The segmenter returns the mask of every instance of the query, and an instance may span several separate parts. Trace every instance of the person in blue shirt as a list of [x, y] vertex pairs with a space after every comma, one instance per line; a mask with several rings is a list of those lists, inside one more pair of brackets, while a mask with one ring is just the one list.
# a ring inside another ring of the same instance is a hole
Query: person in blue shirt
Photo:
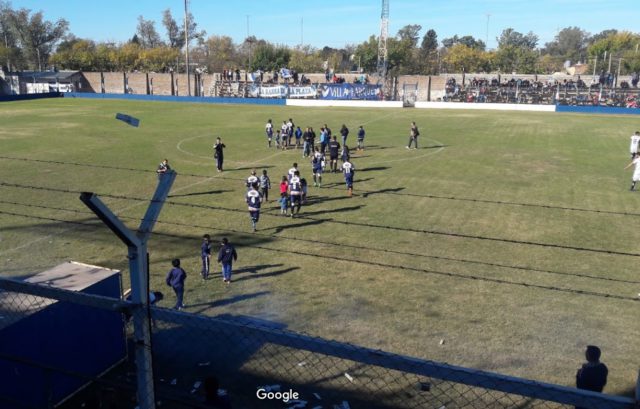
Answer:
[[324, 154], [329, 140], [328, 139], [328, 134], [325, 128], [321, 127], [323, 128], [320, 128], [320, 152]]
[[226, 237], [222, 239], [222, 246], [219, 251], [218, 256], [218, 262], [222, 264], [223, 281], [228, 284], [231, 282], [232, 268], [233, 261], [237, 261], [237, 253], [233, 245], [229, 244], [228, 240]]
[[[298, 214], [300, 210], [302, 202], [302, 184], [299, 175], [299, 171], [295, 170], [294, 174], [289, 180], [289, 191], [291, 211], [291, 216], [293, 219], [294, 214]], [[294, 213], [294, 209], [296, 210]]]
[[297, 126], [295, 132], [296, 146], [295, 144], [296, 149], [300, 149], [301, 145], [301, 140], [303, 133], [303, 132], [299, 126]]
[[357, 150], [364, 150], [364, 145], [365, 131], [363, 127], [364, 126], [360, 126], [358, 130], [357, 139]]
[[260, 193], [252, 186], [246, 195], [246, 201], [252, 223], [252, 227], [254, 234], [256, 231], [256, 225], [259, 220], [262, 197]]
[[210, 238], [210, 234], [204, 234], [203, 237], [203, 242], [201, 246], [201, 250], [202, 268], [201, 275], [204, 280], [207, 280], [210, 272], [211, 247]]
[[169, 272], [166, 277], [165, 281], [167, 285], [171, 287], [174, 291], [176, 295], [176, 303], [174, 307], [175, 309], [180, 310], [184, 308], [185, 306], [183, 302], [184, 288], [184, 284], [186, 277], [186, 273], [180, 266], [180, 259], [173, 259], [172, 264], [173, 268]]

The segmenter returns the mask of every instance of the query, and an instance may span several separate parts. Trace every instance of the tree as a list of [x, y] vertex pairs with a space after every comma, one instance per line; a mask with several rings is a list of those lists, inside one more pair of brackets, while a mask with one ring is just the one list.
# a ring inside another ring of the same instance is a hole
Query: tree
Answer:
[[131, 71], [137, 68], [137, 65], [141, 51], [142, 51], [141, 47], [137, 44], [133, 43], [127, 43], [116, 49], [113, 55], [113, 61], [115, 68], [119, 71]]
[[420, 65], [420, 73], [430, 75], [437, 73], [437, 59], [436, 57], [438, 49], [438, 43], [436, 31], [430, 28], [425, 34], [422, 40], [419, 55]]
[[162, 23], [166, 30], [168, 40], [168, 44], [170, 48], [180, 49], [185, 45], [184, 38], [184, 31], [180, 27], [172, 16], [170, 9], [163, 10], [163, 18]]
[[142, 16], [138, 16], [138, 22], [137, 29], [136, 33], [141, 47], [145, 49], [153, 48], [163, 45], [160, 37], [155, 28], [155, 22], [151, 20], [145, 20]]
[[97, 56], [95, 43], [90, 40], [84, 40], [73, 37], [68, 41], [61, 43], [56, 53], [50, 57], [49, 62], [54, 65], [66, 69], [89, 71], [95, 70]]
[[294, 49], [291, 53], [289, 63], [289, 67], [299, 72], [318, 72], [322, 70], [323, 59], [318, 51], [309, 46], [304, 46], [306, 47]]
[[355, 52], [355, 56], [359, 59], [362, 69], [366, 72], [370, 73], [375, 72], [377, 68], [378, 46], [378, 40], [375, 35], [371, 35], [368, 40], [362, 43], [357, 46]]
[[16, 68], [22, 67], [24, 62], [21, 51], [18, 45], [18, 41], [14, 33], [11, 29], [11, 13], [13, 13], [10, 3], [6, 2], [0, 1], [0, 65], [5, 67], [10, 71]]
[[497, 39], [499, 48], [512, 46], [518, 48], [525, 48], [531, 50], [535, 49], [537, 45], [538, 41], [538, 36], [531, 31], [525, 35], [516, 31], [512, 28], [508, 28], [503, 30], [501, 34]]
[[396, 37], [402, 42], [408, 42], [414, 49], [417, 45], [419, 37], [419, 33], [422, 28], [421, 25], [416, 24], [412, 25], [407, 25], [401, 28], [398, 32]]
[[64, 19], [60, 19], [55, 22], [45, 21], [41, 11], [32, 14], [30, 9], [23, 8], [11, 12], [8, 17], [10, 25], [10, 29], [14, 34], [18, 41], [31, 67], [42, 70], [43, 63], [47, 61], [56, 43], [63, 38], [68, 29], [68, 22]]
[[473, 48], [463, 44], [459, 43], [449, 48], [443, 59], [445, 63], [448, 67], [448, 71], [459, 72], [485, 72], [490, 71], [490, 63], [487, 53], [477, 48]]
[[180, 52], [179, 50], [165, 46], [141, 50], [138, 57], [136, 64], [137, 67], [146, 71], [160, 72], [164, 72], [168, 71], [170, 67], [174, 66]]
[[589, 45], [590, 45], [598, 41], [606, 38], [619, 32], [615, 29], [606, 29], [594, 35], [589, 38]]
[[235, 46], [230, 36], [215, 36], [215, 35], [208, 38], [203, 46], [204, 62], [207, 66], [209, 72], [221, 72], [224, 69], [238, 64], [235, 58]]
[[450, 48], [455, 45], [460, 44], [464, 45], [469, 48], [480, 50], [486, 50], [486, 45], [482, 40], [476, 39], [472, 36], [469, 35], [461, 37], [454, 35], [452, 38], [443, 39], [442, 43], [445, 48]]
[[586, 55], [586, 50], [589, 38], [589, 33], [577, 27], [566, 27], [560, 31], [553, 40], [545, 45], [546, 52], [553, 57], [558, 57], [575, 62], [581, 61]]

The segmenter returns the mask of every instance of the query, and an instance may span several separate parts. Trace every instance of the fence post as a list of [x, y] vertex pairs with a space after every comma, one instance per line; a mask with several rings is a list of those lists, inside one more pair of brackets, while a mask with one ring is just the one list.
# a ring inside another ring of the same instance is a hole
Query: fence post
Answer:
[[131, 280], [132, 295], [132, 302], [136, 307], [133, 312], [135, 358], [137, 374], [138, 401], [140, 409], [155, 409], [155, 394], [154, 387], [150, 320], [147, 307], [149, 303], [148, 274], [147, 241], [177, 174], [173, 170], [159, 176], [159, 182], [153, 197], [137, 232], [130, 231], [93, 192], [83, 192], [80, 197], [81, 201], [88, 207], [127, 245]]

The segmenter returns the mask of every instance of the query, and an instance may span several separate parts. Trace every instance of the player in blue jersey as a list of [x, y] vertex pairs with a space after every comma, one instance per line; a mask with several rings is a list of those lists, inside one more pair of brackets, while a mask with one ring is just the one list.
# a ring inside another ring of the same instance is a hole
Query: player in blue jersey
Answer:
[[290, 199], [291, 212], [291, 216], [293, 219], [294, 214], [298, 214], [300, 210], [302, 202], [302, 184], [300, 178], [300, 173], [296, 170], [293, 176], [289, 179], [289, 183], [288, 187]]
[[258, 191], [257, 191], [252, 185], [246, 195], [246, 203], [247, 203], [250, 216], [252, 222], [252, 226], [253, 232], [255, 232], [257, 223], [259, 221], [260, 211], [262, 201], [262, 197]]
[[325, 161], [324, 155], [320, 152], [317, 147], [311, 161], [313, 174], [314, 187], [321, 187], [323, 170], [323, 165]]
[[335, 135], [329, 143], [329, 147], [330, 165], [331, 172], [337, 172], [337, 166], [340, 149], [340, 143], [337, 141]]
[[352, 196], [353, 186], [353, 181], [355, 170], [355, 168], [353, 164], [348, 160], [342, 164], [342, 168], [347, 188], [348, 192], [348, 196], [350, 197]]
[[201, 250], [202, 268], [201, 275], [204, 280], [207, 280], [210, 272], [211, 247], [210, 238], [210, 234], [205, 234], [203, 237], [203, 242], [201, 246]]

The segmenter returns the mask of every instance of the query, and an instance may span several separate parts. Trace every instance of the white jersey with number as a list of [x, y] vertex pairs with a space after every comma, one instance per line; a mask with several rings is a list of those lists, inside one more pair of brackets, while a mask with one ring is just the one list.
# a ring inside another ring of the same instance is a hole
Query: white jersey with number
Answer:
[[631, 142], [630, 145], [630, 152], [631, 154], [639, 152], [638, 151], [638, 149], [640, 141], [640, 135], [635, 135], [635, 134], [630, 137]]
[[296, 171], [298, 171], [298, 169], [294, 167], [293, 167], [288, 170], [289, 181], [290, 180], [294, 177]]
[[346, 175], [351, 174], [355, 169], [351, 163], [350, 162], [346, 162], [342, 164], [343, 172]]
[[267, 123], [265, 127], [266, 133], [268, 134], [272, 134], [273, 130], [273, 126], [272, 123]]
[[262, 198], [259, 192], [253, 189], [248, 192], [247, 191], [246, 200], [248, 205], [248, 209], [251, 211], [256, 211], [260, 209]]

